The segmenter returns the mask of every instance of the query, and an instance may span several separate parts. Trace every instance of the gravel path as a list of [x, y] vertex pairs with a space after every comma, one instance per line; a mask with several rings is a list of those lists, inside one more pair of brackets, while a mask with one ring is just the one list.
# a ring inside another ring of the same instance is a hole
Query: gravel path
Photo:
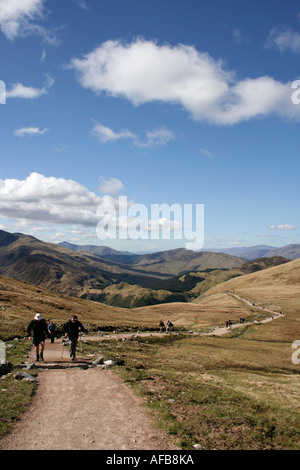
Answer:
[[51, 345], [47, 339], [44, 356], [45, 360], [44, 366], [55, 361], [64, 366], [70, 364], [70, 368], [58, 370], [44, 370], [39, 373], [38, 380], [39, 385], [30, 410], [17, 424], [12, 433], [4, 438], [0, 443], [0, 450], [167, 450], [178, 449], [172, 444], [168, 435], [156, 427], [154, 421], [143, 405], [143, 399], [137, 397], [129, 387], [125, 385], [117, 375], [107, 369], [91, 368], [84, 370], [77, 367], [80, 360], [76, 363], [70, 363], [67, 350], [58, 341]]

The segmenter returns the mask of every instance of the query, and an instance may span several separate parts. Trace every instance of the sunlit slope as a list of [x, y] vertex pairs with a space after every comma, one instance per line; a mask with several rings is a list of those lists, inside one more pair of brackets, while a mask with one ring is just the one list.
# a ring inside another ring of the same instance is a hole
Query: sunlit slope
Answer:
[[272, 306], [279, 311], [283, 310], [287, 313], [295, 315], [300, 314], [300, 258], [288, 263], [265, 270], [235, 278], [214, 287], [205, 293], [206, 297], [214, 295], [218, 293], [229, 291], [233, 291], [257, 303], [270, 307]]
[[224, 304], [224, 308], [226, 305], [226, 298], [232, 297], [229, 292], [233, 292], [254, 303], [257, 307], [275, 310], [278, 312], [284, 312], [285, 316], [275, 321], [270, 323], [262, 329], [257, 328], [251, 330], [253, 337], [260, 337], [269, 340], [293, 341], [300, 339], [300, 258], [288, 263], [270, 268], [266, 270], [250, 274], [235, 278], [214, 287], [205, 293], [205, 298], [199, 298], [195, 300], [203, 307], [203, 301], [209, 305], [215, 302], [216, 296], [225, 295]]
[[64, 323], [71, 314], [76, 314], [87, 327], [97, 327], [105, 329], [107, 327], [121, 327], [139, 329], [158, 329], [159, 320], [166, 322], [169, 318], [177, 328], [183, 329], [196, 328], [205, 328], [209, 329], [213, 326], [224, 324], [230, 314], [231, 320], [237, 320], [241, 316], [249, 315], [249, 309], [234, 298], [230, 299], [227, 294], [221, 294], [205, 301], [200, 305], [191, 303], [175, 302], [131, 309], [114, 307], [100, 303], [68, 296], [54, 292], [40, 286], [9, 278], [0, 276], [0, 340], [16, 335], [25, 335], [27, 325], [36, 313], [40, 312], [46, 320], [53, 320], [58, 324]]

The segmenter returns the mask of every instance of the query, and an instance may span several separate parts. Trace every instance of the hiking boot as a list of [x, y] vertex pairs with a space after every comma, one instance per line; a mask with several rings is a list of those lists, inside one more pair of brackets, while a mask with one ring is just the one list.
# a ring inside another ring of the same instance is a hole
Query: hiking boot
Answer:
[[39, 360], [39, 356], [40, 355], [36, 354], [36, 359], [37, 363]]
[[41, 351], [40, 356], [40, 360], [43, 361], [44, 361], [43, 354]]

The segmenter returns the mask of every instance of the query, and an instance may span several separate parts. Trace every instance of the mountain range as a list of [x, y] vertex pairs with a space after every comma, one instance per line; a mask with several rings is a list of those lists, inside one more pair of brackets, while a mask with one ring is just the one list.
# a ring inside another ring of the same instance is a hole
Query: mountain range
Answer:
[[131, 308], [169, 302], [184, 302], [191, 301], [219, 283], [235, 277], [287, 262], [289, 260], [279, 256], [265, 257], [249, 261], [243, 258], [220, 252], [195, 251], [180, 249], [163, 251], [149, 254], [138, 254], [117, 251], [107, 247], [88, 245], [81, 246], [67, 243], [56, 244], [41, 241], [34, 237], [20, 233], [11, 233], [0, 230], [0, 275], [32, 283], [59, 293], [100, 302], [115, 306]]
[[[163, 252], [147, 255], [122, 254], [108, 250], [100, 250], [101, 256], [95, 253], [95, 247], [89, 247], [89, 251], [74, 250], [61, 245], [42, 241], [34, 237], [20, 233], [11, 233], [0, 230], [0, 275], [11, 277], [16, 279], [33, 283], [55, 291], [73, 296], [98, 300], [102, 300], [102, 291], [107, 287], [124, 283], [149, 288], [151, 282], [162, 282], [186, 271], [219, 268], [225, 269], [240, 265], [245, 261], [240, 258], [220, 253], [198, 253], [182, 249]], [[152, 302], [160, 302], [158, 298]], [[173, 292], [171, 299], [175, 300]], [[168, 292], [165, 297], [169, 297]]]
[[220, 249], [208, 249], [207, 251], [227, 253], [228, 254], [250, 260], [253, 260], [258, 258], [265, 257], [281, 256], [292, 260], [300, 258], [300, 244], [291, 244], [281, 247], [276, 247], [265, 245], [260, 245], [248, 247], [236, 247]]
[[[71, 313], [77, 314], [84, 321], [87, 328], [100, 328], [106, 330], [118, 328], [145, 329], [156, 329], [160, 319], [170, 319], [180, 328], [203, 328], [221, 324], [230, 318], [238, 319], [242, 316], [256, 314], [253, 309], [231, 295], [232, 291], [240, 295], [245, 299], [250, 299], [262, 307], [266, 306], [278, 312], [284, 311], [285, 315], [280, 322], [276, 321], [269, 324], [268, 330], [257, 328], [253, 330], [256, 335], [268, 334], [269, 345], [276, 343], [275, 337], [279, 339], [282, 354], [286, 355], [286, 366], [288, 361], [290, 346], [299, 333], [300, 293], [299, 281], [300, 277], [300, 259], [293, 261], [288, 261], [272, 266], [272, 258], [262, 258], [254, 263], [246, 262], [239, 275], [229, 279], [221, 279], [221, 275], [232, 270], [217, 270], [219, 277], [214, 285], [210, 285], [213, 278], [209, 278], [213, 271], [207, 272], [205, 293], [198, 295], [195, 291], [195, 299], [191, 302], [177, 302], [143, 306], [138, 308], [121, 308], [70, 296], [27, 282], [21, 281], [7, 277], [0, 276], [0, 339], [13, 338], [17, 335], [24, 335], [26, 327], [37, 311], [42, 312], [45, 319], [53, 319], [59, 324], [63, 324]], [[189, 275], [183, 275], [180, 282], [187, 282]], [[195, 273], [200, 278], [204, 273]], [[251, 273], [246, 273], [247, 266]], [[259, 270], [250, 271], [260, 266]], [[278, 263], [284, 261], [277, 259]]]
[[[277, 247], [266, 245], [258, 245], [247, 247], [234, 247], [218, 249], [220, 248], [211, 248], [200, 250], [200, 252], [221, 253], [248, 260], [252, 260], [264, 257], [282, 256], [283, 257], [292, 260], [300, 258], [300, 244], [291, 244], [281, 247]], [[106, 259], [117, 261], [122, 259], [126, 263], [137, 263], [142, 260], [150, 259], [157, 254], [137, 254], [128, 252], [118, 251], [106, 246], [82, 245], [71, 244], [67, 242], [63, 242], [59, 245], [78, 251], [82, 251], [92, 253], [100, 256]], [[187, 250], [181, 249], [183, 252]], [[159, 252], [163, 254], [167, 252]]]

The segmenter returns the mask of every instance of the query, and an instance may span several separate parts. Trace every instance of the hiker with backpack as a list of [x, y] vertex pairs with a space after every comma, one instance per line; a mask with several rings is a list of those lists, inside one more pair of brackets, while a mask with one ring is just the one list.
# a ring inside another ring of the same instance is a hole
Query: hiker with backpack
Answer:
[[169, 320], [167, 322], [166, 333], [171, 333], [173, 327], [173, 323]]
[[71, 315], [70, 319], [64, 324], [63, 328], [63, 332], [68, 338], [70, 342], [70, 356], [73, 361], [76, 359], [76, 349], [80, 332], [84, 332], [85, 330], [82, 324], [78, 319], [76, 315]]
[[[45, 320], [40, 313], [37, 313], [34, 318], [29, 324], [27, 328], [27, 332], [29, 339], [33, 339], [33, 343], [36, 349], [36, 361], [44, 361], [43, 355], [45, 344], [45, 340], [48, 334], [47, 324]], [[31, 337], [31, 330], [33, 333], [33, 337]], [[41, 345], [41, 351], [39, 350]]]

